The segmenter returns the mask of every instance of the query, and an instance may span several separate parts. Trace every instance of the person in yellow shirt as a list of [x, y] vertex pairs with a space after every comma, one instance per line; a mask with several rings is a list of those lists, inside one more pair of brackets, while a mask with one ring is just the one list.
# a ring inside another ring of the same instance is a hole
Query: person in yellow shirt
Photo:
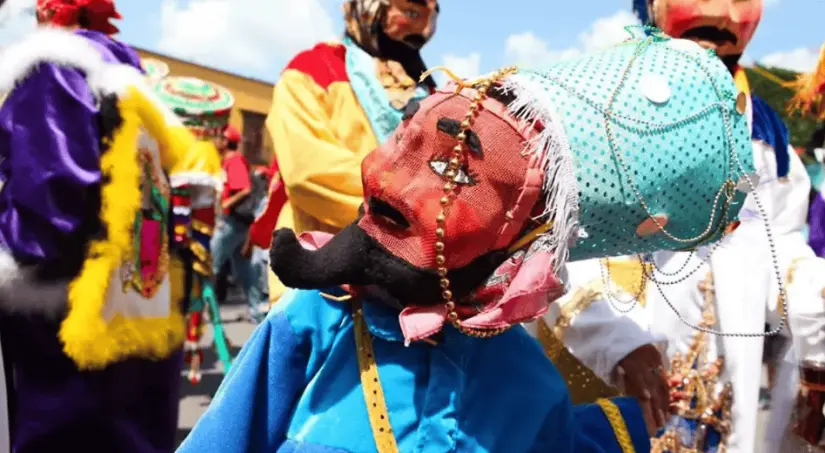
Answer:
[[[361, 163], [366, 154], [388, 139], [400, 121], [408, 104], [432, 93], [436, 84], [430, 76], [418, 82], [427, 69], [419, 52], [435, 33], [439, 7], [437, 0], [347, 0], [343, 7], [347, 29], [342, 42], [325, 42], [298, 54], [287, 66], [275, 87], [273, 103], [265, 125], [273, 139], [275, 154], [287, 195], [287, 202], [280, 211], [277, 228], [293, 228], [298, 233], [311, 230], [335, 233], [355, 219], [362, 200]], [[276, 302], [285, 288], [270, 271], [269, 277], [270, 301]]]

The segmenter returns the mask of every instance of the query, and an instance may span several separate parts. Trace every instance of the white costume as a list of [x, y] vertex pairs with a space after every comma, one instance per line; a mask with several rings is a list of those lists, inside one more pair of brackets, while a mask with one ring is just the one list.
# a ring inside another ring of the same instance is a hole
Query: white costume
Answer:
[[[723, 240], [707, 259], [712, 246], [700, 248], [693, 256], [687, 252], [659, 252], [652, 256], [657, 269], [652, 277], [660, 282], [684, 281], [669, 285], [658, 285], [650, 280], [644, 286], [645, 306], [626, 304], [640, 290], [627, 287], [642, 283], [613, 281], [611, 292], [604, 291], [605, 270], [597, 259], [568, 265], [571, 287], [569, 294], [558, 301], [543, 321], [554, 326], [571, 353], [608, 383], [618, 362], [641, 345], [665, 342], [668, 362], [677, 353], [687, 353], [696, 331], [684, 323], [668, 304], [668, 300], [688, 323], [700, 324], [705, 298], [699, 284], [711, 274], [715, 293], [716, 330], [728, 333], [762, 333], [766, 322], [777, 327], [782, 316], [775, 267], [764, 226], [756, 201], [751, 193], [747, 198], [740, 214], [741, 224]], [[756, 192], [770, 223], [780, 273], [785, 285], [794, 345], [808, 359], [825, 352], [825, 305], [822, 294], [825, 283], [825, 261], [816, 257], [806, 242], [803, 232], [807, 211], [810, 181], [796, 152], [790, 151], [790, 172], [786, 181], [778, 179], [772, 147], [754, 140], [754, 161], [760, 179]], [[722, 381], [731, 382], [733, 389], [733, 432], [728, 441], [728, 453], [754, 453], [763, 345], [762, 337], [720, 336], [707, 336], [708, 357], [725, 356]], [[586, 286], [597, 289], [584, 299], [577, 289]], [[609, 260], [610, 269], [629, 257]], [[768, 428], [771, 432], [785, 431], [786, 425]], [[773, 422], [787, 424], [788, 417], [776, 417]], [[558, 324], [559, 313], [567, 318]], [[794, 397], [781, 399], [792, 404]]]

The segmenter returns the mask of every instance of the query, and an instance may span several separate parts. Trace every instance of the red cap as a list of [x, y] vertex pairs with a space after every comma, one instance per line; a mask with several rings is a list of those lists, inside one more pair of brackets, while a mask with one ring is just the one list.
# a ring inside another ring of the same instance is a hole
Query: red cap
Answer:
[[223, 136], [226, 140], [231, 141], [229, 142], [239, 143], [241, 139], [241, 135], [237, 128], [229, 124], [224, 131]]
[[112, 19], [122, 19], [121, 15], [117, 11], [113, 0], [37, 0], [36, 9], [39, 17], [52, 24], [65, 27], [78, 25], [81, 10], [85, 10], [86, 17], [89, 22], [88, 29], [101, 32], [110, 35], [118, 33], [119, 29], [109, 22]]

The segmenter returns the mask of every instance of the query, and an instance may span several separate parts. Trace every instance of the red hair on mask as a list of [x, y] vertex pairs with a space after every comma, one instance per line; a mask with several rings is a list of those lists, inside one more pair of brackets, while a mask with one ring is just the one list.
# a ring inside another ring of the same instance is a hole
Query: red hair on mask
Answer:
[[113, 0], [37, 0], [36, 8], [39, 21], [58, 26], [68, 27], [77, 26], [111, 35], [118, 33], [119, 29], [108, 21], [112, 19], [121, 19], [121, 15], [117, 11]]

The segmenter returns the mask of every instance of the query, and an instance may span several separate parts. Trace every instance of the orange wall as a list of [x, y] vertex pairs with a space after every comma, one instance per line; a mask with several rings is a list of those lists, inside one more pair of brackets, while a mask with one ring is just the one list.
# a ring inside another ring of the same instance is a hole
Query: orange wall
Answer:
[[[199, 65], [149, 51], [137, 48], [141, 58], [151, 58], [165, 62], [169, 67], [170, 75], [198, 78], [221, 85], [231, 91], [235, 99], [235, 105], [230, 117], [230, 123], [243, 132], [243, 123], [241, 109], [266, 115], [269, 110], [273, 94], [273, 83], [248, 78]], [[268, 134], [264, 132], [265, 150], [272, 151], [272, 141]]]

